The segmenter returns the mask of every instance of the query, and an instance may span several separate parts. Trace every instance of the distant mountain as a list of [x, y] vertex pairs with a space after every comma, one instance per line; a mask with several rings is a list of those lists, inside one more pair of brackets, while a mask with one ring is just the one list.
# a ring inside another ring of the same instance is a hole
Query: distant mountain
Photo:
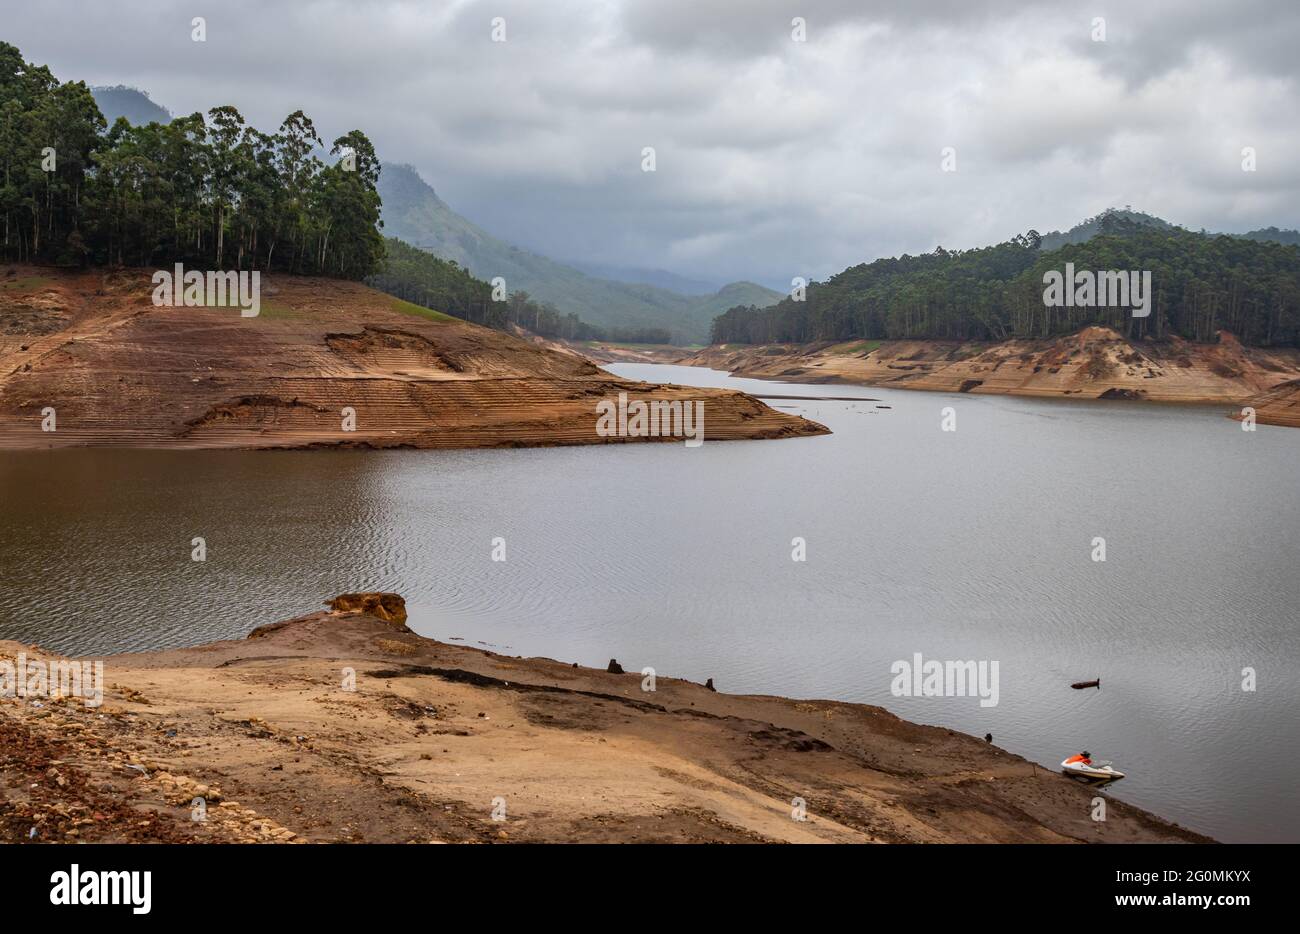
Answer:
[[[1085, 243], [1103, 231], [1103, 225], [1108, 221], [1126, 221], [1137, 225], [1172, 231], [1180, 228], [1164, 219], [1126, 207], [1125, 209], [1111, 208], [1074, 226], [1065, 232], [1055, 231], [1042, 235], [1040, 249], [1045, 252], [1058, 249], [1064, 245]], [[1260, 242], [1274, 242], [1289, 245], [1300, 245], [1300, 230], [1282, 230], [1274, 226], [1242, 233], [1229, 233], [1225, 235]], [[1200, 230], [1202, 234], [1216, 235], [1208, 231]]]
[[1087, 219], [1064, 232], [1054, 231], [1042, 235], [1040, 249], [1045, 252], [1057, 249], [1068, 244], [1078, 244], [1086, 242], [1102, 232], [1103, 224], [1106, 218], [1129, 221], [1135, 224], [1163, 229], [1172, 229], [1174, 225], [1158, 217], [1126, 208], [1122, 210], [1111, 208], [1094, 217]]
[[593, 263], [572, 259], [565, 262], [589, 276], [622, 282], [646, 284], [687, 295], [707, 295], [715, 293], [720, 287], [719, 283], [693, 279], [664, 270]]
[[1289, 245], [1300, 245], [1300, 231], [1292, 229], [1288, 230], [1281, 230], [1274, 226], [1270, 226], [1238, 235], [1233, 234], [1244, 239], [1259, 241], [1269, 241]]
[[378, 189], [383, 202], [384, 232], [445, 259], [454, 260], [482, 280], [504, 277], [508, 291], [525, 290], [531, 297], [553, 304], [562, 314], [575, 313], [585, 321], [611, 328], [663, 327], [683, 340], [706, 341], [712, 316], [739, 302], [765, 307], [781, 299], [781, 294], [752, 283], [733, 283], [710, 295], [688, 295], [646, 283], [617, 281], [588, 275], [580, 270], [500, 240], [452, 210], [420, 176], [412, 166], [392, 163], [383, 166]]
[[147, 92], [121, 85], [107, 87], [91, 87], [91, 93], [110, 127], [119, 116], [124, 117], [133, 125], [143, 125], [151, 122], [168, 123], [173, 119], [173, 115], [166, 109], [151, 100]]

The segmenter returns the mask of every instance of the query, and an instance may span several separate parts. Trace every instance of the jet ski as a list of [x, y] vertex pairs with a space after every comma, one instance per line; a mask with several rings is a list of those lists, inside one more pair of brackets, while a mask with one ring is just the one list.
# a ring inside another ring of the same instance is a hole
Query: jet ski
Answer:
[[1087, 781], [1109, 781], [1125, 778], [1125, 773], [1114, 768], [1110, 761], [1100, 760], [1094, 760], [1087, 751], [1065, 759], [1061, 764], [1062, 771], [1067, 775]]

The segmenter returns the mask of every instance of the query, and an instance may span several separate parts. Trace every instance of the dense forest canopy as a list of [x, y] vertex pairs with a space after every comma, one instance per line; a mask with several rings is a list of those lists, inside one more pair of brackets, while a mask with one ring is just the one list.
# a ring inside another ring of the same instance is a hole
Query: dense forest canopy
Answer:
[[[735, 307], [714, 319], [711, 335], [714, 343], [788, 343], [856, 339], [926, 339], [993, 340], [1052, 337], [1093, 325], [1106, 325], [1133, 339], [1163, 339], [1173, 335], [1201, 342], [1213, 341], [1218, 330], [1226, 328], [1247, 344], [1300, 345], [1300, 247], [1252, 238], [1198, 234], [1180, 228], [1153, 226], [1112, 215], [1101, 217], [1097, 236], [1045, 252], [1035, 230], [992, 247], [952, 252], [940, 248], [931, 254], [884, 259], [850, 268], [823, 283], [809, 284], [804, 302], [788, 298], [766, 309]], [[1149, 317], [1134, 317], [1126, 307], [1045, 307], [1043, 276], [1048, 270], [1062, 270], [1068, 261], [1078, 270], [1146, 270], [1152, 272], [1153, 304]]]
[[582, 321], [575, 313], [562, 314], [549, 303], [536, 301], [524, 290], [508, 291], [502, 301], [493, 300], [493, 286], [473, 276], [456, 262], [442, 259], [395, 238], [386, 238], [386, 260], [382, 271], [368, 278], [368, 284], [413, 303], [502, 331], [517, 326], [545, 337], [569, 340], [610, 340], [639, 343], [669, 343], [670, 333], [664, 328], [601, 328]]
[[383, 240], [377, 229], [381, 204], [376, 189], [380, 166], [370, 141], [357, 129], [333, 141], [330, 153], [340, 160], [327, 166], [316, 154], [323, 145], [310, 119], [300, 111], [287, 117], [274, 135], [247, 125], [235, 107], [225, 106], [162, 123], [133, 126], [121, 117], [109, 128], [85, 82], [59, 82], [46, 67], [27, 64], [16, 47], [0, 41], [0, 258], [29, 262], [163, 266], [175, 262], [226, 270], [259, 269], [360, 278], [377, 271], [383, 259]]

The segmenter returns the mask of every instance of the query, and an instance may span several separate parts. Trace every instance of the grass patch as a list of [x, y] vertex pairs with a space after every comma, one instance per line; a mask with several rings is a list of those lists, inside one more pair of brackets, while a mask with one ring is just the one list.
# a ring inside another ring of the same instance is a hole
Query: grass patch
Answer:
[[882, 340], [865, 340], [860, 342], [837, 345], [831, 349], [832, 353], [853, 355], [873, 352], [881, 346]]
[[285, 319], [301, 317], [303, 313], [299, 310], [280, 303], [263, 299], [260, 304], [259, 317], [263, 317], [275, 319]]
[[51, 278], [40, 276], [27, 276], [9, 279], [0, 280], [0, 288], [8, 290], [22, 290], [39, 288], [52, 284]]
[[391, 297], [391, 308], [400, 313], [420, 316], [432, 321], [445, 322], [459, 320], [454, 317], [395, 297]]

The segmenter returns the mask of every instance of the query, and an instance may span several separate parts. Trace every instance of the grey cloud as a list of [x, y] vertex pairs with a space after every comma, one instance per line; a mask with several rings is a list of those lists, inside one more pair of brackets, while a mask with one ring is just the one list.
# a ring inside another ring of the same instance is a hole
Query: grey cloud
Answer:
[[[231, 102], [264, 129], [301, 107], [327, 138], [361, 127], [388, 161], [413, 162], [454, 208], [504, 238], [551, 255], [614, 265], [660, 267], [707, 279], [744, 277], [779, 284], [794, 275], [825, 276], [878, 255], [980, 245], [1026, 230], [1067, 226], [1110, 205], [1128, 203], [1192, 227], [1235, 229], [1300, 223], [1300, 139], [1294, 126], [1299, 98], [1292, 50], [1300, 44], [1300, 18], [1290, 1], [1124, 3], [807, 0], [494, 0], [451, 3], [227, 0], [98, 3], [53, 0], [6, 9], [4, 37], [63, 78], [137, 85], [178, 114]], [[1240, 173], [1238, 152], [1244, 144], [1258, 147], [1260, 172]], [[192, 16], [207, 16], [208, 43], [188, 41]], [[647, 144], [658, 149], [658, 172], [640, 172], [640, 151]], [[959, 172], [939, 172], [940, 149], [957, 148]], [[492, 16], [506, 17], [508, 43], [489, 42]], [[1093, 15], [1107, 17], [1107, 42], [1089, 40]], [[807, 19], [808, 42], [791, 42], [790, 19]]]

